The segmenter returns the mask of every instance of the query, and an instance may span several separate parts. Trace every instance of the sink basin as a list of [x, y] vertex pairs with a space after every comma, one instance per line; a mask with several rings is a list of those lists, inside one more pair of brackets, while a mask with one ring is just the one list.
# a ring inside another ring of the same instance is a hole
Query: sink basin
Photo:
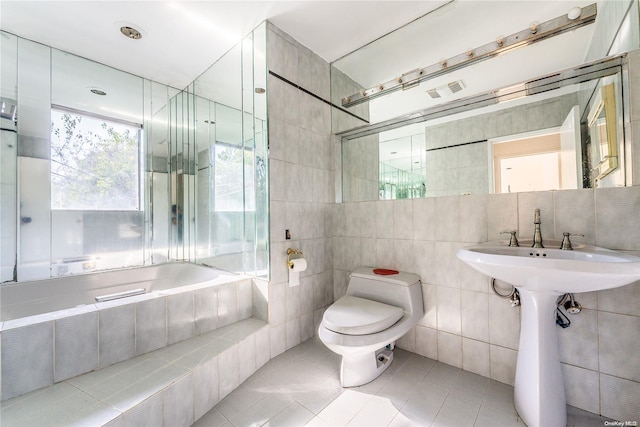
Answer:
[[521, 240], [521, 247], [509, 247], [504, 243], [493, 242], [465, 247], [458, 251], [457, 256], [464, 262], [486, 275], [512, 284], [518, 289], [521, 305], [521, 327], [514, 388], [514, 402], [518, 413], [528, 427], [566, 427], [566, 402], [561, 365], [558, 351], [556, 324], [557, 298], [559, 294], [595, 291], [622, 286], [640, 279], [640, 258], [598, 247], [585, 245], [574, 245], [574, 250], [559, 250], [560, 242], [543, 241], [548, 248], [532, 248]]
[[[601, 290], [622, 286], [640, 279], [640, 258], [630, 255], [594, 246], [584, 245], [574, 245], [574, 250], [564, 250], [552, 248], [510, 247], [498, 241], [466, 247], [459, 250], [457, 257], [479, 271], [491, 277], [513, 284], [519, 289], [527, 289], [540, 292], [551, 292], [556, 294], [585, 292]], [[550, 246], [549, 242], [543, 242]]]

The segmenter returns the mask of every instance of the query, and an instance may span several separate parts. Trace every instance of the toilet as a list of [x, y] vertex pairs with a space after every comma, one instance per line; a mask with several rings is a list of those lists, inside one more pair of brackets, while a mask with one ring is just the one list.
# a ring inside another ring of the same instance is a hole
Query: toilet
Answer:
[[342, 356], [340, 378], [343, 387], [352, 387], [369, 383], [385, 371], [393, 360], [394, 343], [410, 330], [424, 314], [420, 276], [410, 273], [364, 267], [356, 270], [351, 273], [346, 295], [339, 299], [326, 310], [318, 331], [320, 340], [332, 351]]

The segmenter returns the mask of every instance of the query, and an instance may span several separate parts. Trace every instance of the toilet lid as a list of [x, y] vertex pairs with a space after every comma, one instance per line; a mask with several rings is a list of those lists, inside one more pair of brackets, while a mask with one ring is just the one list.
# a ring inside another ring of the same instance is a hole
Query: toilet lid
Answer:
[[362, 298], [347, 295], [339, 299], [325, 311], [323, 318], [323, 325], [328, 329], [338, 333], [350, 335], [362, 335], [375, 333], [384, 330], [396, 323], [403, 315], [403, 309], [382, 303]]

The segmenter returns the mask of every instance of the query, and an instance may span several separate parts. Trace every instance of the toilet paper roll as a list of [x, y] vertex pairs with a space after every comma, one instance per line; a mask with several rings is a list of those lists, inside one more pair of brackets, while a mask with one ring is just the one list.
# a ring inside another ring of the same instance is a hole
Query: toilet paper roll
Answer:
[[300, 273], [289, 270], [289, 280], [288, 282], [290, 287], [295, 287], [300, 285], [300, 276], [299, 278]]
[[299, 259], [295, 259], [291, 260], [291, 264], [289, 266], [289, 270], [292, 272], [298, 272], [305, 271], [307, 268], [307, 264], [306, 259], [302, 258], [297, 258]]

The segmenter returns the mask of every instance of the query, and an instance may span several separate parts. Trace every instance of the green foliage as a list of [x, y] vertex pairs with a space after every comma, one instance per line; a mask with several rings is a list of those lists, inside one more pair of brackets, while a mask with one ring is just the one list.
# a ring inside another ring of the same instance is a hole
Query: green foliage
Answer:
[[52, 188], [52, 209], [105, 210], [125, 210], [138, 209], [139, 166], [138, 161], [139, 139], [139, 130], [135, 128], [99, 120], [93, 117], [76, 115], [65, 112], [52, 119], [51, 136]]

